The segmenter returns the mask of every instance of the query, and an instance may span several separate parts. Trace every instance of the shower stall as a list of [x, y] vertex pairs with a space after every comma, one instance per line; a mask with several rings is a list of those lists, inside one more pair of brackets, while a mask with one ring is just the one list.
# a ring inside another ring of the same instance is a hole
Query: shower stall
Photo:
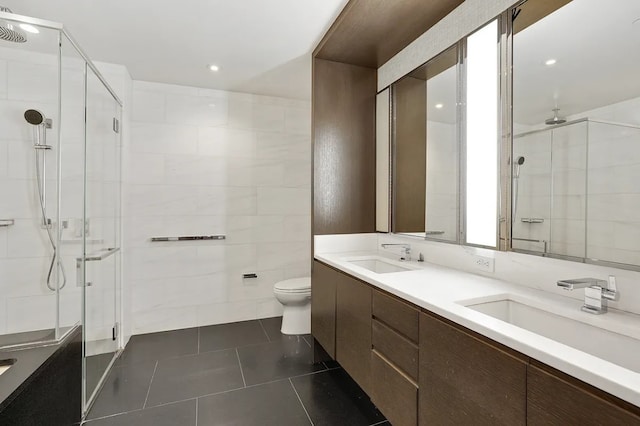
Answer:
[[640, 125], [612, 122], [590, 118], [582, 118], [576, 120], [515, 135], [513, 139], [513, 155], [514, 159], [512, 209], [512, 246], [514, 250], [577, 260], [586, 259], [623, 264], [640, 264], [640, 256], [634, 236], [640, 228], [636, 213], [640, 207], [637, 195], [637, 184], [640, 174], [638, 163], [640, 156]]
[[79, 45], [60, 24], [10, 13], [8, 9], [0, 8], [0, 348], [9, 349], [58, 343], [75, 328], [81, 326], [83, 333], [83, 401], [85, 410], [122, 346], [119, 331], [121, 296], [121, 263], [119, 250], [121, 242], [121, 101]]

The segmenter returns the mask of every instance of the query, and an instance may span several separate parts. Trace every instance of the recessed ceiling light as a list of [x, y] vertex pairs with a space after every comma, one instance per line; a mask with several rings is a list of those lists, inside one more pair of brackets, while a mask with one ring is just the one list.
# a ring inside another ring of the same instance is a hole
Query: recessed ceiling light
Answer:
[[19, 26], [21, 29], [30, 33], [37, 34], [40, 32], [38, 28], [29, 24], [23, 24], [25, 23], [19, 25]]
[[435, 104], [435, 108], [440, 109], [441, 109], [445, 106], [441, 103], [437, 103], [439, 104]]
[[550, 66], [551, 66], [557, 63], [557, 60], [555, 59], [547, 59], [549, 60], [545, 61], [545, 65]]
[[209, 65], [208, 68], [210, 71], [215, 72], [219, 71], [219, 67], [216, 65]]

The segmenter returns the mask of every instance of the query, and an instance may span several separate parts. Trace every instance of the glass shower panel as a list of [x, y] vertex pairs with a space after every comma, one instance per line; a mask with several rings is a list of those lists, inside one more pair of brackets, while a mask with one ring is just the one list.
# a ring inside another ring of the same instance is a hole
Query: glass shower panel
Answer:
[[515, 136], [513, 140], [513, 152], [514, 164], [512, 188], [512, 216], [513, 220], [512, 231], [512, 247], [517, 250], [521, 250], [546, 253], [548, 250], [551, 232], [552, 156], [552, 131], [536, 131]]
[[82, 271], [84, 232], [83, 216], [84, 212], [84, 142], [85, 124], [84, 120], [85, 98], [85, 61], [69, 41], [63, 34], [60, 45], [61, 83], [61, 113], [60, 134], [61, 142], [60, 165], [60, 221], [62, 225], [59, 237], [59, 257], [65, 273], [60, 283], [66, 282], [59, 290], [60, 322], [60, 333], [81, 322], [83, 275], [78, 273]]
[[86, 148], [85, 215], [85, 263], [84, 267], [85, 277], [85, 319], [84, 323], [85, 343], [85, 402], [89, 401], [119, 347], [117, 320], [119, 316], [120, 256], [120, 217], [119, 213], [120, 185], [120, 141], [118, 125], [120, 116], [119, 107], [114, 98], [91, 69], [87, 69], [86, 96]]
[[[58, 284], [54, 258], [57, 234], [59, 227], [57, 190], [57, 159], [60, 150], [58, 132], [60, 124], [58, 102], [59, 72], [58, 52], [59, 31], [39, 27], [39, 34], [28, 34], [26, 43], [0, 42], [0, 314], [0, 347], [55, 340], [58, 313], [56, 291]], [[29, 115], [32, 125], [25, 119], [26, 110], [34, 110]]]
[[587, 153], [587, 133], [588, 123], [585, 121], [560, 127], [554, 128], [552, 132], [552, 197], [551, 234], [549, 252], [558, 255], [585, 258], [585, 233]]

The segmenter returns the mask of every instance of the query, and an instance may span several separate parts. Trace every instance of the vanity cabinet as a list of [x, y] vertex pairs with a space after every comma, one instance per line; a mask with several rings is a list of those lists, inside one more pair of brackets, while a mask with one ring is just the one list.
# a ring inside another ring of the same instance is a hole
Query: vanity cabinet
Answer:
[[459, 425], [463, 424], [484, 425], [526, 425], [526, 385], [528, 360], [525, 356], [501, 346], [470, 331], [454, 325], [445, 320], [422, 312], [420, 316], [419, 425]]
[[347, 275], [337, 272], [336, 317], [336, 359], [345, 370], [367, 394], [371, 396], [371, 326], [372, 290], [369, 285]]
[[371, 363], [372, 389], [371, 398], [374, 403], [394, 426], [413, 426], [417, 425], [418, 403], [418, 367], [419, 311], [411, 306], [397, 299], [374, 290], [372, 301], [372, 340]]
[[583, 426], [614, 425], [636, 426], [640, 425], [640, 408], [634, 407], [582, 382], [563, 373], [532, 361], [528, 368], [527, 379], [527, 424], [533, 426], [550, 426], [579, 425]]
[[311, 308], [311, 328], [313, 337], [318, 341], [331, 358], [335, 359], [336, 355], [336, 289], [338, 279], [341, 273], [317, 261], [313, 261], [313, 266], [311, 282], [312, 291]]
[[312, 335], [369, 396], [373, 402], [394, 426], [435, 425], [561, 425], [613, 425], [640, 426], [640, 408], [593, 387], [455, 323], [381, 291], [362, 281], [315, 260], [312, 275]]

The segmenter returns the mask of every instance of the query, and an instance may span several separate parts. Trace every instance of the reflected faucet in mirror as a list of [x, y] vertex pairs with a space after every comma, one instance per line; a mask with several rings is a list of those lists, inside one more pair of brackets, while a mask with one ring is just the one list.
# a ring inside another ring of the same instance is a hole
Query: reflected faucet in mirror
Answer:
[[397, 247], [401, 248], [402, 252], [400, 260], [412, 261], [411, 260], [411, 246], [408, 244], [381, 244], [381, 248]]

